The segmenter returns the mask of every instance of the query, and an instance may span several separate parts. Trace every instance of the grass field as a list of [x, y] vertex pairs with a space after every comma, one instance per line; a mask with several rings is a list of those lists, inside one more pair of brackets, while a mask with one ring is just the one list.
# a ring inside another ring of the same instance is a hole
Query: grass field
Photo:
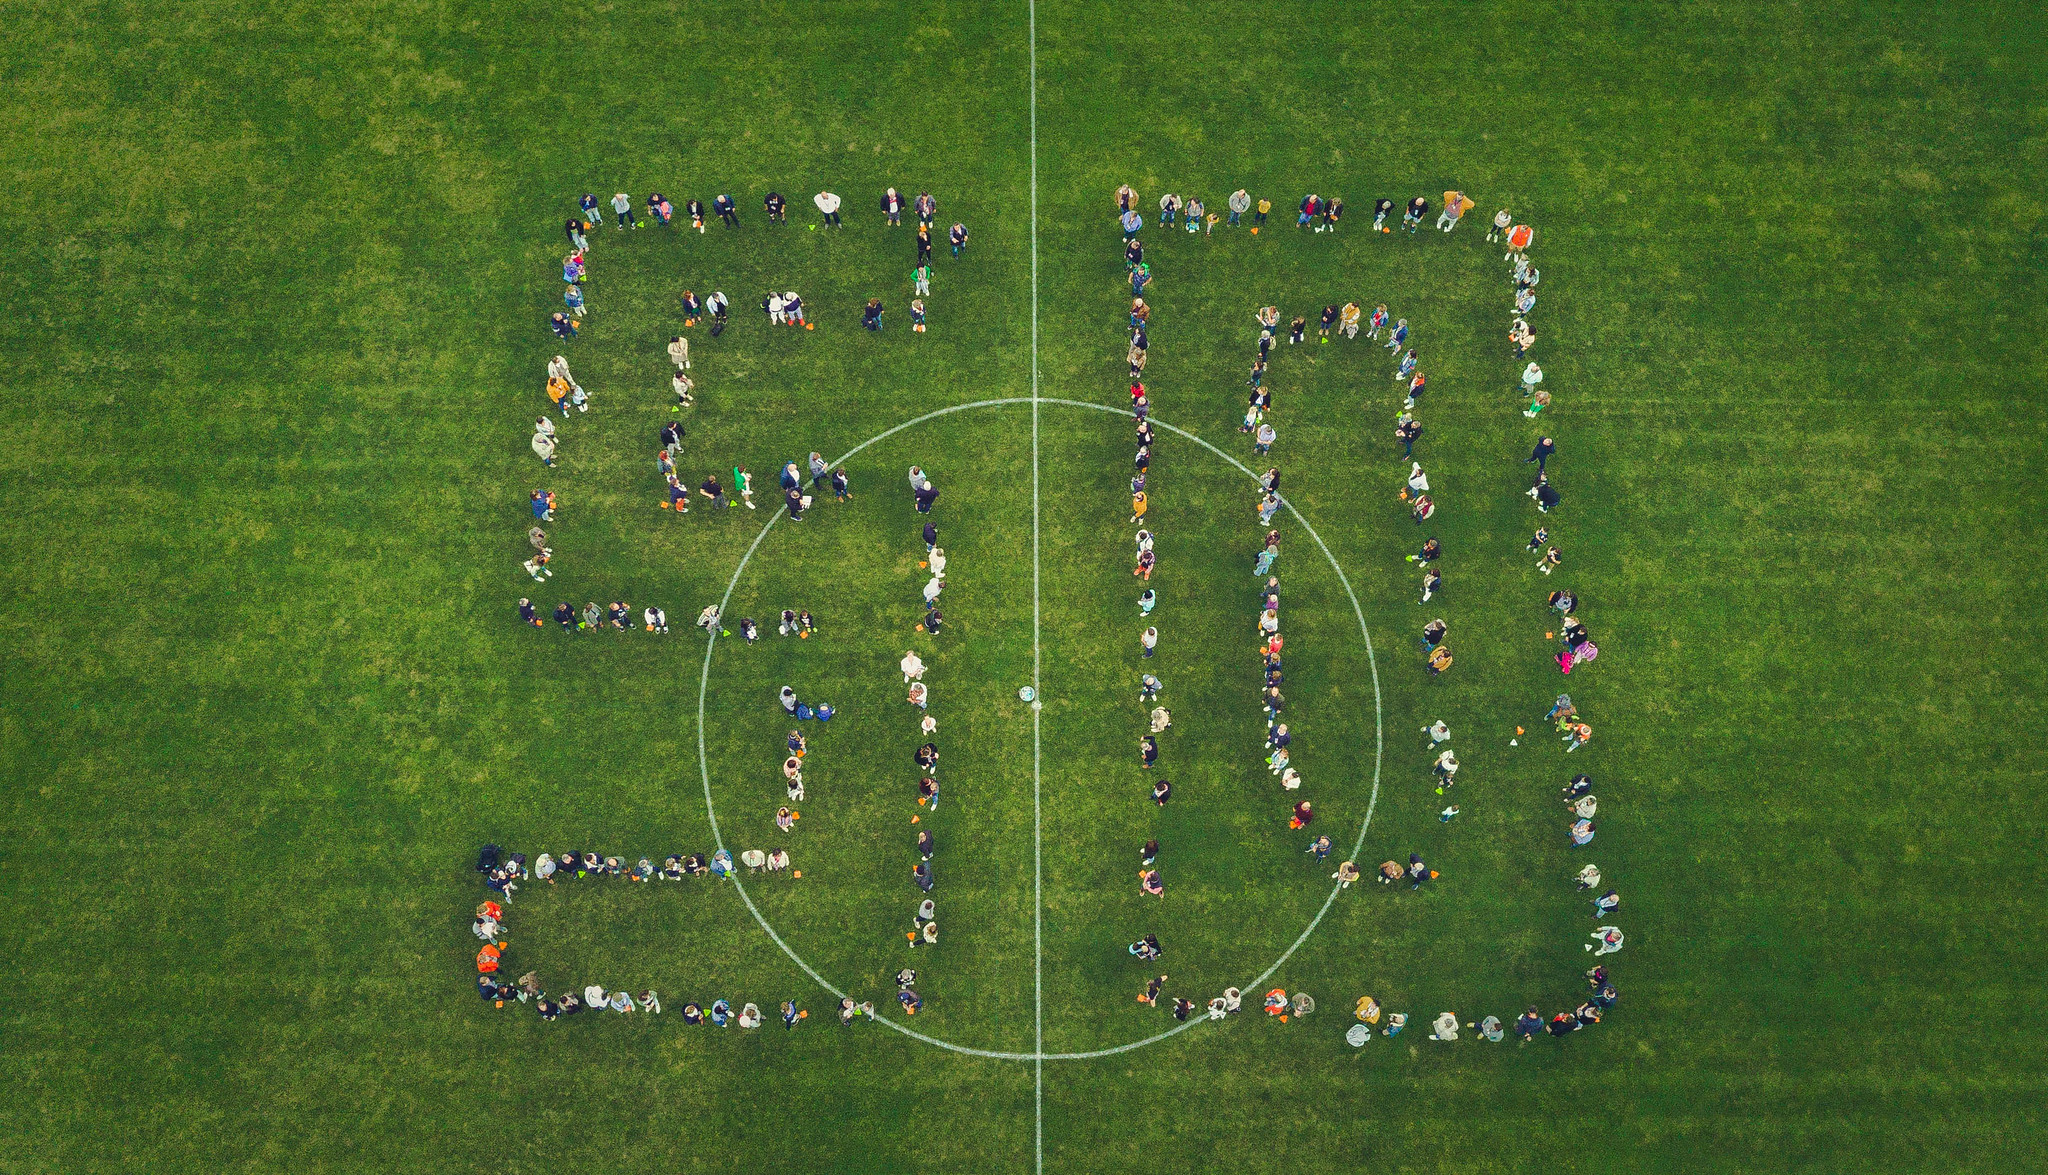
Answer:
[[[0, 326], [17, 393], [2, 464], [16, 581], [5, 602], [0, 952], [14, 965], [0, 1015], [0, 1171], [534, 1171], [571, 1162], [653, 1170], [2018, 1171], [2041, 1166], [2048, 1076], [2036, 1003], [2043, 969], [2042, 610], [2029, 583], [2043, 537], [2042, 305], [2048, 261], [2042, 16], [2028, 7], [1471, 5], [1423, 10], [1047, 4], [1027, 5], [380, 5], [20, 6], [0, 140], [21, 259]], [[1271, 980], [1321, 1005], [1285, 1026], [1252, 1011], [1111, 1057], [1037, 1063], [964, 1055], [832, 1016], [834, 999], [768, 938], [732, 883], [531, 885], [511, 907], [512, 973], [661, 991], [668, 1015], [541, 1020], [472, 994], [477, 845], [655, 855], [712, 848], [698, 757], [699, 608], [725, 594], [771, 633], [711, 649], [703, 761], [729, 848], [786, 842], [803, 876], [746, 879], [762, 917], [830, 983], [889, 1006], [896, 967], [919, 968], [923, 1034], [1001, 1053], [1094, 1052], [1166, 1031], [1124, 942], [1157, 931], [1172, 991], [1204, 999], [1282, 957], [1330, 896], [1260, 758], [1250, 561], [1261, 535], [1246, 475], [1178, 435], [1156, 446], [1152, 485], [1173, 804], [1145, 799], [1124, 416], [1029, 401], [949, 414], [883, 438], [848, 462], [856, 497], [769, 529], [774, 467], [973, 400], [1040, 395], [1122, 408], [1126, 285], [1111, 201], [1118, 183], [1221, 199], [1240, 185], [1276, 204], [1266, 233], [1146, 234], [1156, 415], [1252, 465], [1237, 429], [1258, 304], [1384, 303], [1414, 324], [1448, 592], [1418, 608], [1386, 353], [1356, 343], [1279, 349], [1272, 371], [1286, 490], [1358, 592], [1371, 660], [1342, 585], [1296, 521], [1283, 520], [1289, 720], [1321, 829], [1346, 849], [1373, 803], [1362, 861], [1424, 853], [1437, 885], [1346, 891]], [[566, 350], [595, 408], [565, 423], [558, 470], [528, 453], [573, 197], [622, 190], [739, 199], [743, 228], [593, 233], [590, 325]], [[1623, 892], [1620, 1004], [1598, 1028], [1525, 1047], [1429, 1041], [1427, 1020], [1576, 1004], [1589, 910], [1567, 879], [1588, 858]], [[665, 514], [652, 457], [669, 402], [662, 352], [684, 286], [732, 296], [732, 329], [691, 332], [698, 392], [680, 472], [753, 468], [764, 510]], [[893, 666], [906, 647], [924, 651], [942, 737], [938, 950], [907, 951], [916, 726]], [[1558, 401], [1538, 429], [1515, 411], [1505, 268], [1479, 234], [1502, 205], [1539, 227], [1538, 358]], [[912, 244], [873, 210], [886, 185], [931, 190], [974, 243], [937, 261], [929, 334], [908, 332]], [[1604, 656], [1567, 683], [1598, 737], [1572, 758], [1536, 731], [1558, 685], [1543, 592], [1574, 587]], [[799, 831], [777, 835], [782, 682], [841, 707], [813, 739]], [[572, 635], [515, 623], [517, 598], [662, 605], [675, 633]], [[916, 462], [939, 480], [948, 630], [917, 635], [920, 544], [903, 473]], [[1563, 571], [1532, 572], [1523, 456], [1539, 431], [1556, 436]], [[1460, 187], [1480, 203], [1456, 234], [1369, 235], [1370, 202]], [[685, 1028], [675, 1010], [716, 996], [810, 1009], [799, 1031]], [[1440, 716], [1457, 732], [1462, 816], [1440, 824], [1419, 728]], [[519, 572], [532, 488], [560, 494], [552, 585]], [[1599, 839], [1568, 851], [1555, 789], [1581, 767], [1599, 781]], [[1347, 1047], [1350, 1002], [1365, 992], [1415, 1017], [1404, 1036]], [[768, 287], [803, 291], [817, 330], [770, 332], [753, 307]], [[1309, 189], [1347, 201], [1339, 234], [1297, 234], [1290, 211]], [[1427, 678], [1414, 634], [1432, 614], [1450, 620], [1456, 667]], [[1163, 841], [1164, 903], [1137, 892], [1137, 845]], [[846, 228], [810, 231], [809, 194], [844, 194]], [[781, 606], [818, 614], [816, 639], [776, 639]], [[793, 199], [791, 225], [761, 223], [770, 187]], [[857, 329], [866, 296], [889, 304], [882, 334]]]

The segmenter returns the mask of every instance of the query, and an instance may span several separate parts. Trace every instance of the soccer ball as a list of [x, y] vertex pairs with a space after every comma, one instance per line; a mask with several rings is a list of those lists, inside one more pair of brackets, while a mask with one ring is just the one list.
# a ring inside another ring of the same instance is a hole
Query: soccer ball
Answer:
[[1036, 692], [1034, 688], [1029, 686], [1019, 688], [1018, 697], [1025, 702], [1030, 702], [1035, 700], [1036, 696]]

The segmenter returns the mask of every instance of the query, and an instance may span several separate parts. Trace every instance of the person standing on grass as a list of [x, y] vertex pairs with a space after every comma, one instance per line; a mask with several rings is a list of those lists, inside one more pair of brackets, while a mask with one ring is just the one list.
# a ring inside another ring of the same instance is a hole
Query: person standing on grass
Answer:
[[555, 312], [550, 318], [550, 327], [557, 338], [568, 340], [577, 337], [577, 324], [562, 312]]
[[1539, 464], [1539, 473], [1546, 472], [1547, 458], [1555, 453], [1556, 447], [1552, 438], [1545, 436], [1540, 439], [1535, 446], [1530, 456], [1524, 460], [1523, 464], [1534, 463]]
[[848, 476], [842, 467], [831, 472], [831, 484], [837, 501], [843, 502], [851, 499]]
[[1616, 926], [1602, 926], [1590, 935], [1596, 942], [1586, 944], [1584, 949], [1595, 952], [1595, 958], [1620, 951], [1623, 947], [1624, 935]]
[[727, 227], [738, 227], [739, 223], [736, 213], [736, 203], [731, 195], [721, 193], [715, 197], [712, 206], [714, 212]]
[[932, 225], [938, 206], [935, 200], [928, 191], [921, 191], [914, 201], [914, 209], [922, 225], [927, 226]]
[[615, 212], [618, 229], [640, 228], [640, 223], [634, 212], [632, 199], [628, 193], [619, 192], [614, 195], [611, 202]]
[[771, 191], [764, 198], [763, 202], [764, 212], [771, 223], [786, 223], [786, 198], [777, 191]]
[[814, 203], [823, 217], [823, 223], [830, 227], [843, 227], [840, 216], [841, 198], [835, 194], [828, 191], [821, 191], [814, 196]]
[[919, 264], [914, 271], [914, 295], [921, 297], [930, 296], [930, 268], [928, 264]]
[[1389, 341], [1384, 347], [1391, 352], [1400, 352], [1405, 345], [1409, 336], [1408, 322], [1404, 317], [1397, 320], [1389, 336]]
[[870, 331], [880, 331], [883, 311], [883, 304], [879, 298], [870, 298], [863, 309], [862, 327]]
[[1371, 314], [1367, 336], [1370, 341], [1378, 342], [1381, 331], [1385, 329], [1388, 321], [1388, 312], [1385, 304], [1377, 304]]
[[1127, 209], [1119, 216], [1119, 221], [1125, 242], [1133, 242], [1143, 225], [1143, 217], [1133, 209]]
[[1392, 378], [1397, 381], [1407, 378], [1414, 371], [1417, 364], [1417, 357], [1415, 351], [1411, 348], [1404, 353], [1399, 361], [1396, 372]]
[[1499, 241], [1513, 223], [1512, 215], [1508, 210], [1502, 209], [1496, 213], [1492, 221], [1485, 239], [1490, 243]]
[[785, 492], [785, 502], [791, 522], [801, 522], [804, 505], [804, 499], [800, 489], [793, 488]]
[[949, 230], [949, 240], [953, 257], [957, 259], [961, 256], [968, 242], [968, 231], [964, 223], [954, 223]]
[[1359, 333], [1362, 310], [1360, 306], [1354, 302], [1347, 302], [1339, 312], [1340, 333], [1347, 339], [1355, 339]]
[[672, 221], [673, 207], [664, 195], [658, 192], [649, 194], [647, 198], [647, 205], [650, 215], [654, 217], [661, 226], [668, 227]]
[[595, 194], [585, 193], [580, 198], [578, 204], [583, 220], [594, 226], [601, 226], [602, 220], [599, 201]]
[[1465, 197], [1461, 191], [1452, 190], [1444, 193], [1444, 204], [1436, 223], [1436, 227], [1447, 234], [1455, 228], [1465, 211]]
[[1158, 631], [1156, 627], [1148, 627], [1141, 636], [1141, 657], [1149, 659], [1155, 655], [1158, 638]]
[[1262, 422], [1257, 428], [1255, 444], [1255, 452], [1262, 456], [1267, 454], [1277, 437], [1277, 432], [1270, 423]]
[[1245, 189], [1240, 188], [1230, 194], [1227, 200], [1228, 216], [1228, 225], [1232, 227], [1239, 227], [1241, 215], [1251, 208], [1251, 198]]
[[885, 214], [885, 223], [892, 227], [900, 226], [904, 200], [899, 191], [892, 187], [888, 187], [880, 200], [880, 210]]
[[1428, 202], [1425, 197], [1417, 196], [1409, 202], [1403, 218], [1403, 225], [1412, 236], [1419, 228], [1427, 212]]
[[1530, 361], [1521, 374], [1520, 383], [1524, 396], [1531, 396], [1544, 379], [1544, 373], [1536, 362]]
[[1405, 411], [1397, 424], [1394, 437], [1403, 445], [1403, 457], [1412, 460], [1413, 445], [1423, 432], [1423, 426]]

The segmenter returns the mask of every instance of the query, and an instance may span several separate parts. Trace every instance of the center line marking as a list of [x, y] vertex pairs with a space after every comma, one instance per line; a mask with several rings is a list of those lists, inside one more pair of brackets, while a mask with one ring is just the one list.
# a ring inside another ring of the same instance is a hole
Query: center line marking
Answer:
[[1039, 396], [1039, 283], [1036, 131], [1035, 0], [1028, 0], [1029, 60], [1031, 323], [1033, 570], [1033, 702], [1034, 928], [1034, 1134], [1035, 1172], [1042, 1175], [1044, 1167], [1043, 1132], [1044, 1063], [1042, 977], [1042, 863], [1041, 740], [1042, 688], [1040, 677], [1041, 657]]

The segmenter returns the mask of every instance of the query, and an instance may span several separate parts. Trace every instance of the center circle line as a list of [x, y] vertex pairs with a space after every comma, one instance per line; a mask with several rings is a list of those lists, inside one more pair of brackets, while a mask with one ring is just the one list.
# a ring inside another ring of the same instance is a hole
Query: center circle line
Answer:
[[[1362, 849], [1379, 795], [1384, 741], [1383, 700], [1374, 646], [1355, 589], [1326, 543], [1292, 502], [1282, 495], [1282, 504], [1321, 550], [1351, 602], [1366, 648], [1374, 695], [1375, 745], [1373, 780], [1367, 809], [1350, 856], [1354, 861]], [[893, 1018], [875, 1014], [874, 1021], [918, 1042], [960, 1054], [999, 1060], [1032, 1062], [1086, 1060], [1126, 1053], [1174, 1037], [1209, 1020], [1191, 1019], [1149, 1037], [1097, 1050], [1058, 1053], [991, 1050], [962, 1045], [925, 1034]], [[883, 440], [922, 423], [959, 412], [1012, 405], [1051, 404], [1136, 418], [1135, 411], [1116, 406], [1061, 398], [1033, 396], [985, 399], [953, 405], [917, 416], [864, 440], [830, 463], [835, 467]], [[705, 712], [711, 662], [719, 634], [714, 630], [709, 633], [700, 679], [697, 713], [698, 756], [707, 814], [717, 851], [726, 851], [716, 815], [706, 751]], [[847, 996], [792, 949], [760, 911], [737, 872], [731, 878], [747, 909], [766, 934], [804, 973], [836, 999]], [[1332, 907], [1345, 886], [1334, 884], [1319, 911], [1286, 951], [1243, 989], [1259, 989], [1308, 940]], [[744, 552], [718, 604], [721, 619], [751, 558], [787, 510], [778, 506]], [[1156, 418], [1154, 425], [1200, 446], [1257, 482], [1260, 476], [1206, 439]]]

